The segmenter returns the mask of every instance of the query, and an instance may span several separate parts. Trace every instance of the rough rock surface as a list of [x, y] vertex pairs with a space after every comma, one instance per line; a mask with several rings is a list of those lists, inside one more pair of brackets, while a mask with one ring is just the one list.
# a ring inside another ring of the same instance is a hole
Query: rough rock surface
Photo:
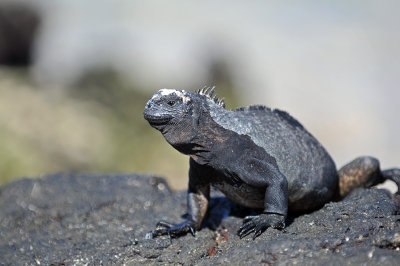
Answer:
[[387, 191], [375, 189], [358, 189], [341, 202], [329, 203], [319, 210], [312, 213], [290, 218], [288, 226], [283, 230], [269, 229], [262, 235], [253, 241], [250, 235], [240, 240], [235, 232], [241, 224], [241, 215], [245, 215], [245, 210], [236, 206], [224, 197], [216, 196], [211, 203], [211, 218], [207, 218], [206, 227], [197, 233], [196, 238], [189, 235], [176, 239], [160, 238], [149, 240], [144, 239], [145, 233], [154, 228], [155, 223], [160, 219], [171, 221], [181, 221], [185, 208], [185, 193], [171, 191], [163, 179], [155, 177], [139, 175], [109, 175], [97, 176], [58, 174], [38, 179], [24, 179], [0, 187], [0, 263], [5, 265], [64, 264], [120, 264], [135, 265], [139, 263], [150, 264], [225, 264], [242, 265], [251, 263], [280, 265], [295, 264], [320, 265], [326, 263], [330, 265], [352, 265], [356, 264], [379, 265], [396, 265], [400, 260], [400, 207]]

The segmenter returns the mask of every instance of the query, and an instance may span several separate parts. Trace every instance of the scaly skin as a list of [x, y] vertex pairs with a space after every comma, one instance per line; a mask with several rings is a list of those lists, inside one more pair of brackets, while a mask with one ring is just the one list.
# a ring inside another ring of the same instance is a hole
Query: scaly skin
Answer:
[[370, 186], [389, 178], [399, 184], [399, 169], [380, 171], [378, 161], [371, 157], [358, 158], [337, 172], [334, 162], [319, 142], [296, 120], [285, 112], [260, 106], [254, 106], [232, 110], [226, 110], [222, 100], [212, 97], [213, 89], [203, 89], [195, 93], [183, 91], [163, 89], [153, 95], [146, 105], [144, 112], [144, 116], [151, 126], [160, 131], [164, 137], [174, 148], [190, 157], [189, 184], [187, 198], [187, 220], [179, 224], [162, 221], [157, 224], [157, 229], [148, 233], [145, 238], [151, 238], [162, 235], [174, 237], [190, 232], [194, 235], [200, 227], [207, 210], [210, 196], [210, 186], [214, 186], [239, 205], [262, 210], [260, 215], [246, 217], [238, 231], [240, 238], [252, 233], [254, 239], [269, 227], [284, 228], [288, 210], [298, 212], [310, 211], [319, 208], [329, 201], [343, 197], [356, 186]]

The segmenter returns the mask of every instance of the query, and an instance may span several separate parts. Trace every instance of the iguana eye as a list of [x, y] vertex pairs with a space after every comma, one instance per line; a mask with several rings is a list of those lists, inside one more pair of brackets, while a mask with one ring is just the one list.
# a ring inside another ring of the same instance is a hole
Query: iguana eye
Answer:
[[171, 101], [173, 100], [169, 101], [166, 103], [170, 106], [174, 106], [175, 105], [175, 101]]

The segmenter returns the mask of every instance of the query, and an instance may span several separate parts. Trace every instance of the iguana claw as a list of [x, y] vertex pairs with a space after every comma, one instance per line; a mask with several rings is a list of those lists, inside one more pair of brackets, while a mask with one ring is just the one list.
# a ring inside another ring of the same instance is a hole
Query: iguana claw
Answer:
[[149, 232], [145, 235], [145, 239], [152, 239], [155, 237], [163, 235], [167, 235], [171, 238], [188, 233], [189, 231], [194, 237], [195, 235], [195, 228], [192, 221], [187, 220], [179, 224], [174, 224], [169, 222], [163, 221], [158, 222], [156, 226], [158, 228]]
[[243, 221], [243, 225], [238, 229], [238, 234], [241, 239], [254, 231], [253, 240], [260, 235], [269, 227], [280, 229], [285, 228], [285, 220], [284, 216], [276, 214], [262, 214], [255, 216], [246, 216]]

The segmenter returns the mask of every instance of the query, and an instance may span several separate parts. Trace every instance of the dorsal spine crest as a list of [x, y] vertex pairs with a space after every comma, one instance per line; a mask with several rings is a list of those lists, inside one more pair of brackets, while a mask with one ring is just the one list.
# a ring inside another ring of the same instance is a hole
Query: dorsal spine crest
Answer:
[[225, 108], [224, 98], [220, 98], [220, 99], [215, 95], [213, 96], [215, 90], [215, 86], [211, 87], [208, 87], [206, 86], [201, 89], [200, 89], [196, 92], [197, 94], [205, 96], [211, 100], [218, 105], [224, 108]]

